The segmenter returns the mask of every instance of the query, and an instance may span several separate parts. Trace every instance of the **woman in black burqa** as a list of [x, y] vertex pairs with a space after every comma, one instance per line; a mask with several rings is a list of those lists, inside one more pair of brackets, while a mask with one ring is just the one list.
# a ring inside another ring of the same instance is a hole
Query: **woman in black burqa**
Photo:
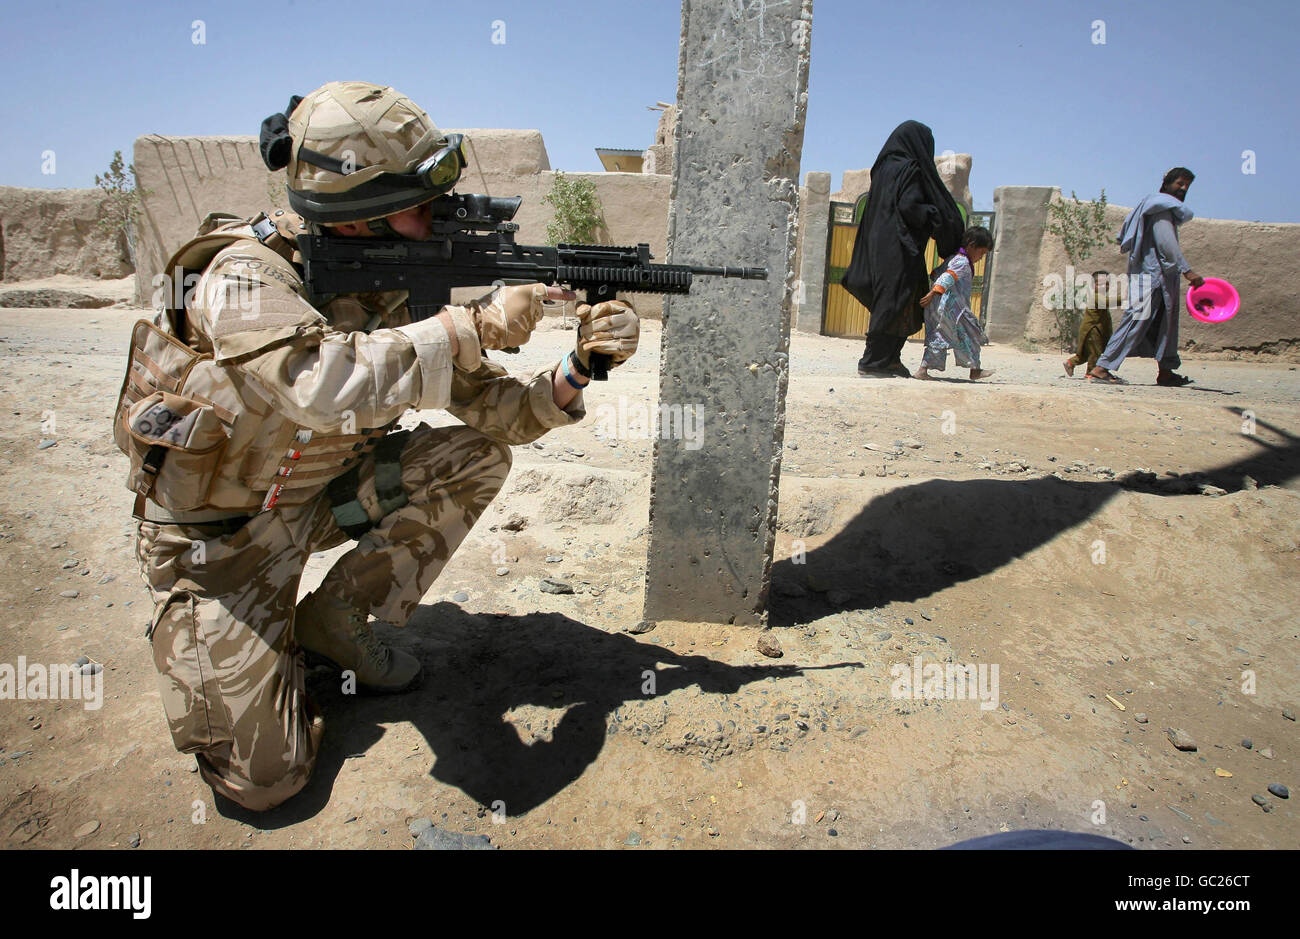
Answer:
[[924, 254], [929, 239], [934, 237], [940, 258], [948, 258], [959, 250], [965, 224], [955, 201], [942, 182], [935, 166], [933, 133], [927, 125], [908, 120], [894, 129], [871, 168], [870, 186], [851, 261], [842, 285], [871, 312], [865, 350], [858, 369], [863, 377], [910, 377], [900, 358], [905, 339], [924, 325], [923, 309], [918, 301], [930, 289]]

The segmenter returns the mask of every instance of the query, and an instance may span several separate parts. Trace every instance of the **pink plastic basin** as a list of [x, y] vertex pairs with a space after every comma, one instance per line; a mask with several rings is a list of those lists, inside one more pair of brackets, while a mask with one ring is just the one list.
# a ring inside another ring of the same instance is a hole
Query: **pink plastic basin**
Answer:
[[1227, 281], [1217, 278], [1204, 278], [1202, 287], [1188, 287], [1186, 298], [1189, 315], [1203, 322], [1212, 323], [1222, 322], [1232, 318], [1238, 311], [1240, 304], [1240, 298], [1236, 289]]

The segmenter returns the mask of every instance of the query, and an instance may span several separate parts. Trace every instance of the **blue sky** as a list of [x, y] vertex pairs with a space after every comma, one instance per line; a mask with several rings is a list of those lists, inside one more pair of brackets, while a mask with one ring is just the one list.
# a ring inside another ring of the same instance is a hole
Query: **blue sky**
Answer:
[[[0, 185], [83, 188], [140, 134], [254, 134], [265, 115], [330, 79], [362, 79], [393, 84], [423, 106], [440, 126], [534, 128], [542, 130], [553, 167], [569, 171], [599, 170], [595, 147], [639, 149], [651, 144], [658, 115], [646, 106], [676, 97], [680, 6], [672, 0], [552, 0], [548, 2], [348, 2], [300, 0], [15, 4], [4, 5], [0, 78], [10, 91], [0, 108]], [[815, 0], [808, 112], [802, 170], [830, 170], [835, 189], [844, 170], [868, 167], [889, 131], [903, 119], [920, 119], [935, 129], [936, 149], [974, 154], [971, 184], [977, 208], [991, 208], [996, 185], [1053, 185], [1128, 206], [1156, 187], [1165, 169], [1181, 163], [1198, 173], [1187, 202], [1200, 216], [1300, 222], [1300, 190], [1283, 168], [1300, 153], [1295, 89], [1300, 8], [1293, 0], [989, 0], [981, 2]], [[1245, 150], [1255, 152], [1255, 173], [1242, 173]], [[53, 150], [56, 172], [43, 175], [44, 153]], [[1105, 21], [1105, 44], [1094, 43], [1096, 20]], [[492, 42], [497, 20], [505, 22], [504, 44]], [[195, 44], [194, 20], [202, 20], [203, 44]]]

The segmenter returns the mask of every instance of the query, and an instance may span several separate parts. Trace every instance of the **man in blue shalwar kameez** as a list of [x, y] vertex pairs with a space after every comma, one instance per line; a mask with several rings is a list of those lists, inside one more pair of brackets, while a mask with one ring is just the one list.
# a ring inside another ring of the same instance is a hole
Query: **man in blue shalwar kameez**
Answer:
[[1193, 218], [1193, 212], [1182, 204], [1195, 175], [1184, 167], [1176, 167], [1165, 175], [1159, 193], [1146, 196], [1127, 216], [1119, 236], [1120, 249], [1128, 254], [1129, 294], [1123, 317], [1095, 368], [1088, 373], [1088, 380], [1115, 384], [1124, 383], [1114, 373], [1129, 355], [1154, 357], [1158, 364], [1157, 385], [1176, 386], [1190, 384], [1192, 380], [1175, 372], [1181, 363], [1178, 352], [1179, 300], [1179, 275], [1185, 276], [1196, 288], [1204, 282], [1184, 259], [1178, 242], [1177, 227]]

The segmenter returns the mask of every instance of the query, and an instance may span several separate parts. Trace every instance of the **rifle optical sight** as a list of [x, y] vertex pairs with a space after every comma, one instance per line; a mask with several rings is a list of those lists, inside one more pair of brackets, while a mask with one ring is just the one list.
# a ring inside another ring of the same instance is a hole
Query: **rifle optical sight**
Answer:
[[523, 197], [495, 197], [482, 194], [455, 194], [434, 200], [431, 204], [432, 214], [434, 221], [454, 222], [463, 227], [491, 227], [513, 219], [521, 204]]

